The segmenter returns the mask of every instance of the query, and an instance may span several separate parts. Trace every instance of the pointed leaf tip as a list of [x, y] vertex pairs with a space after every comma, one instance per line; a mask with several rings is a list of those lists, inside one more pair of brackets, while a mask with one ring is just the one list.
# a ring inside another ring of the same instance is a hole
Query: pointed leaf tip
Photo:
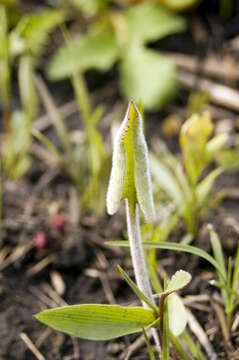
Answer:
[[145, 217], [146, 221], [153, 221], [155, 217], [155, 212], [150, 174], [149, 169], [149, 158], [147, 146], [144, 136], [143, 129], [143, 122], [142, 117], [134, 101], [130, 100], [125, 117], [122, 123], [115, 139], [113, 153], [112, 168], [107, 195], [107, 210], [109, 214], [114, 214], [118, 209], [121, 199], [127, 198], [134, 203], [138, 202]]

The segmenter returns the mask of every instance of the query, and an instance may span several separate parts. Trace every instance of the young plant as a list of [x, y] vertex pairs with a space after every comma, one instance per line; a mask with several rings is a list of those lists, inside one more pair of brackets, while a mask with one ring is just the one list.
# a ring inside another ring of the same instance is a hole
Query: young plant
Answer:
[[66, 122], [58, 110], [50, 93], [43, 80], [39, 77], [35, 78], [40, 97], [54, 126], [63, 148], [63, 153], [58, 150], [55, 146], [48, 138], [38, 131], [34, 131], [34, 136], [38, 138], [56, 157], [60, 164], [78, 187], [82, 194], [81, 205], [82, 210], [86, 208], [96, 212], [98, 214], [102, 214], [105, 209], [105, 196], [106, 192], [108, 175], [110, 168], [109, 156], [105, 150], [102, 138], [97, 128], [98, 123], [101, 118], [104, 111], [103, 107], [100, 105], [93, 110], [87, 88], [83, 76], [80, 74], [72, 74], [72, 83], [75, 91], [75, 95], [79, 109], [79, 113], [81, 117], [85, 134], [85, 138], [83, 142], [74, 146], [71, 140], [70, 133], [67, 127]]
[[[232, 266], [232, 259], [229, 257], [227, 267], [225, 261], [222, 247], [221, 242], [217, 233], [216, 233], [211, 225], [208, 226], [210, 233], [210, 238], [214, 256], [215, 259], [218, 263], [220, 265], [221, 271], [224, 275], [224, 279], [219, 272], [219, 281], [213, 280], [211, 284], [221, 289], [221, 294], [224, 304], [228, 327], [231, 328], [233, 315], [236, 308], [239, 304], [239, 294], [238, 290], [239, 272], [239, 247], [238, 245], [235, 259], [234, 270]], [[226, 283], [224, 280], [225, 277]]]
[[[209, 255], [207, 252], [197, 247], [181, 243], [181, 244], [170, 242], [157, 243], [150, 241], [143, 242], [143, 247], [146, 249], [164, 249], [184, 252], [196, 255], [208, 261], [216, 270], [218, 275], [218, 280], [214, 280], [209, 282], [214, 286], [222, 290], [221, 291], [222, 299], [224, 303], [228, 326], [231, 329], [233, 315], [237, 306], [239, 305], [239, 294], [238, 290], [239, 274], [239, 245], [237, 248], [236, 256], [234, 262], [234, 270], [232, 266], [232, 259], [229, 257], [227, 267], [225, 261], [223, 251], [219, 237], [211, 225], [207, 225], [210, 233], [210, 239], [214, 256]], [[129, 241], [118, 241], [116, 242], [108, 242], [108, 244], [112, 245], [130, 247]]]
[[[139, 216], [138, 212], [140, 207], [147, 221], [153, 220], [155, 214], [149, 170], [147, 145], [144, 138], [142, 117], [134, 102], [131, 100], [124, 120], [115, 139], [112, 169], [107, 196], [107, 209], [110, 214], [114, 214], [118, 209], [121, 199], [125, 199], [127, 216], [127, 222], [131, 253], [137, 285], [133, 282], [125, 272], [119, 266], [119, 271], [132, 289], [141, 300], [143, 307], [132, 308], [115, 305], [100, 305], [94, 304], [69, 306], [45, 311], [36, 315], [37, 319], [57, 330], [63, 331], [69, 334], [87, 339], [100, 340], [106, 340], [132, 333], [143, 331], [151, 359], [155, 358], [145, 332], [146, 328], [152, 328], [156, 345], [162, 345], [162, 360], [169, 359], [169, 327], [176, 337], [183, 331], [186, 325], [186, 316], [182, 302], [174, 293], [188, 285], [191, 279], [190, 274], [182, 270], [176, 272], [169, 283], [165, 282], [164, 290], [159, 293], [159, 308], [156, 304], [153, 296], [145, 262], [143, 248], [140, 236]], [[156, 330], [159, 326], [160, 330], [160, 341]]]
[[[141, 307], [125, 307], [117, 305], [97, 304], [86, 304], [61, 307], [44, 311], [35, 315], [36, 319], [52, 328], [80, 338], [91, 340], [109, 340], [142, 331], [144, 333], [151, 358], [155, 358], [152, 349], [145, 332], [148, 328], [156, 329], [160, 327], [162, 334], [162, 339], [165, 339], [169, 331], [168, 326], [177, 337], [183, 331], [186, 325], [186, 317], [184, 308], [181, 305], [175, 292], [187, 286], [191, 280], [191, 275], [183, 270], [177, 271], [173, 276], [169, 283], [165, 285], [165, 290], [159, 294], [160, 298], [159, 307], [152, 303], [140, 290], [124, 271], [119, 267], [121, 273], [127, 282], [136, 294], [144, 303], [148, 305], [148, 309]], [[166, 341], [162, 341], [162, 360], [169, 359], [169, 345]], [[166, 305], [166, 299], [168, 299], [168, 309]]]
[[[38, 111], [36, 93], [33, 78], [34, 69], [50, 33], [56, 26], [64, 20], [64, 14], [60, 11], [47, 11], [40, 14], [31, 14], [21, 17], [14, 28], [10, 31], [10, 27], [7, 6], [0, 4], [0, 94], [3, 118], [4, 137], [1, 151], [3, 155], [2, 167], [5, 174], [11, 179], [17, 179], [26, 172], [30, 165], [29, 151], [31, 139], [31, 125]], [[12, 96], [11, 91], [12, 83], [12, 66], [17, 62], [18, 68], [18, 79], [20, 95], [22, 103], [22, 110], [12, 111]]]
[[180, 216], [184, 219], [187, 227], [187, 231], [195, 238], [197, 237], [198, 227], [200, 217], [209, 206], [210, 196], [216, 179], [221, 173], [223, 169], [218, 167], [210, 172], [202, 178], [205, 169], [210, 165], [225, 143], [227, 139], [227, 134], [221, 134], [209, 139], [213, 131], [213, 127], [210, 115], [207, 112], [202, 115], [194, 115], [183, 124], [180, 134], [180, 143], [184, 164], [184, 169], [176, 158], [168, 153], [164, 158], [159, 158], [153, 155], [151, 156], [152, 174], [156, 182], [167, 195], [174, 202]]
[[[113, 10], [109, 7], [104, 8], [104, 12], [95, 16], [96, 22], [91, 25], [85, 35], [81, 34], [77, 36], [68, 43], [59, 49], [53, 56], [48, 68], [48, 75], [50, 79], [57, 80], [71, 77], [72, 71], [76, 73], [94, 69], [101, 71], [108, 71], [117, 61], [119, 64], [120, 89], [125, 98], [129, 100], [132, 96], [136, 101], [142, 100], [144, 107], [151, 110], [156, 110], [163, 107], [176, 93], [178, 86], [175, 66], [168, 57], [159, 52], [148, 48], [146, 43], [151, 43], [159, 40], [166, 36], [176, 33], [184, 31], [186, 27], [184, 19], [177, 15], [173, 14], [162, 6], [153, 1], [146, 1], [141, 4], [132, 5], [127, 9]], [[98, 1], [94, 1], [96, 10]]]

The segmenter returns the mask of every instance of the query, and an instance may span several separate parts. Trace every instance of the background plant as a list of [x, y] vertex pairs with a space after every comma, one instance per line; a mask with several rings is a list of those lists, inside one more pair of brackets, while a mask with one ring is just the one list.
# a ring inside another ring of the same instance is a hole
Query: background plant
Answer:
[[108, 71], [118, 60], [119, 64], [120, 86], [123, 95], [128, 99], [132, 97], [137, 101], [142, 100], [143, 104], [146, 109], [160, 109], [175, 93], [177, 88], [176, 83], [176, 74], [174, 65], [167, 57], [153, 50], [147, 49], [146, 44], [160, 39], [171, 34], [183, 31], [186, 26], [185, 21], [177, 15], [171, 13], [160, 5], [153, 2], [146, 2], [142, 4], [135, 5], [126, 10], [120, 11], [111, 11], [110, 8], [106, 8], [105, 12], [101, 15], [99, 21], [92, 24], [85, 35], [79, 35], [57, 51], [49, 65], [47, 72], [51, 80], [58, 80], [71, 76], [72, 71], [76, 72], [80, 71], [83, 72], [90, 69], [96, 69], [102, 71]]
[[[42, 53], [50, 32], [64, 20], [64, 13], [58, 10], [46, 11], [40, 14], [31, 14], [20, 17], [15, 26], [11, 28], [10, 21], [6, 6], [0, 4], [0, 96], [2, 108], [4, 128], [3, 159], [3, 169], [10, 179], [17, 179], [26, 172], [30, 165], [29, 151], [31, 140], [31, 125], [37, 114], [38, 109], [37, 104], [37, 97], [34, 84], [33, 75], [36, 63]], [[12, 111], [12, 98], [11, 89], [13, 64], [17, 61], [19, 84], [19, 90], [23, 109]]]
[[197, 238], [198, 225], [200, 217], [209, 206], [210, 196], [216, 179], [222, 171], [222, 167], [217, 167], [205, 176], [205, 169], [211, 164], [213, 160], [222, 148], [227, 139], [227, 134], [221, 134], [210, 139], [213, 129], [211, 118], [207, 112], [202, 115], [194, 115], [183, 124], [180, 134], [180, 143], [183, 159], [184, 168], [181, 164], [174, 156], [170, 154], [160, 157], [153, 155], [151, 156], [152, 174], [156, 182], [160, 187], [174, 203], [178, 213], [184, 220], [186, 224], [188, 233]]

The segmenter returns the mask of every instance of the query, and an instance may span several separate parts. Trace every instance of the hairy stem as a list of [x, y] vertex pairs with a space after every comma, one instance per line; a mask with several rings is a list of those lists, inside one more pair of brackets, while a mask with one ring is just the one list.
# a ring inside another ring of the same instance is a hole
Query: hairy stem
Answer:
[[[127, 224], [131, 255], [137, 286], [151, 301], [155, 305], [155, 301], [153, 297], [152, 290], [150, 283], [145, 260], [143, 247], [141, 239], [140, 226], [138, 209], [138, 205], [130, 203], [128, 199], [126, 199], [126, 208]], [[160, 349], [160, 344], [158, 335], [156, 329], [152, 329], [154, 339], [157, 346], [158, 350]], [[150, 308], [143, 300], [142, 303], [144, 308]]]

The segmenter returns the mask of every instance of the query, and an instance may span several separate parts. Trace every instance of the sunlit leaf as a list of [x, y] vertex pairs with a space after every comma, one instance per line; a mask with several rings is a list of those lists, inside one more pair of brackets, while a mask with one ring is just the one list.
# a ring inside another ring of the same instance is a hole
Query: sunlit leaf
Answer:
[[191, 276], [188, 272], [181, 270], [179, 270], [173, 275], [167, 287], [166, 292], [174, 292], [179, 290], [183, 288], [188, 285], [191, 280]]
[[133, 6], [128, 10], [126, 12], [125, 16], [128, 27], [128, 34], [130, 41], [135, 42], [145, 43], [146, 42], [158, 40], [168, 35], [176, 33], [185, 30], [186, 26], [184, 19], [177, 15], [173, 14], [158, 4], [151, 2], [144, 2], [144, 3]]
[[213, 127], [210, 115], [207, 113], [205, 113], [201, 116], [196, 114], [190, 117], [183, 125], [180, 134], [180, 144], [182, 149], [184, 161], [184, 165], [188, 175], [193, 185], [196, 184], [201, 173], [201, 172], [207, 163], [206, 152], [206, 147], [207, 141], [213, 131]]
[[75, 72], [83, 72], [87, 70], [94, 69], [105, 71], [109, 70], [116, 60], [119, 54], [119, 49], [114, 35], [111, 28], [105, 24], [97, 24], [85, 35], [79, 36], [70, 41], [56, 52], [51, 61], [48, 67], [48, 76], [52, 79], [56, 80], [71, 76]]
[[168, 296], [168, 309], [169, 323], [169, 327], [173, 334], [173, 335], [178, 336], [183, 332], [186, 326], [187, 322], [187, 316], [185, 308], [183, 302], [179, 296], [175, 293], [174, 293]]
[[65, 332], [68, 334], [87, 339], [98, 340], [107, 340], [126, 335], [142, 331], [142, 328], [148, 328], [156, 320], [155, 313], [151, 310], [138, 307], [133, 308], [127, 307], [123, 307], [116, 305], [105, 305], [90, 304], [86, 305], [76, 305], [47, 310], [38, 314], [35, 316], [38, 320], [51, 327], [57, 330]]
[[127, 99], [134, 98], [137, 103], [141, 99], [144, 107], [144, 108], [154, 110], [162, 108], [175, 94], [177, 90], [177, 78], [174, 64], [170, 60], [169, 58], [154, 51], [145, 48], [141, 46], [134, 46], [128, 50], [120, 64], [120, 84], [122, 93]]

